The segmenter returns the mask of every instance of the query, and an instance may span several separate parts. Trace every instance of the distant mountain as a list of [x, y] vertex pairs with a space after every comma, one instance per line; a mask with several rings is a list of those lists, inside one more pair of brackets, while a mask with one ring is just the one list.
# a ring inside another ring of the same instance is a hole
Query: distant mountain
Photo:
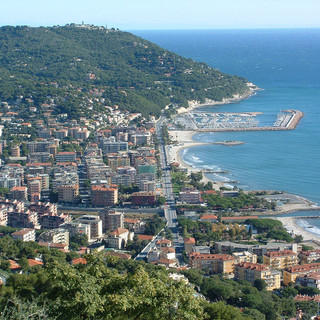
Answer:
[[186, 106], [189, 99], [203, 101], [207, 99], [220, 100], [231, 97], [235, 94], [245, 94], [248, 90], [246, 79], [225, 74], [203, 63], [198, 63], [180, 56], [132, 34], [102, 27], [73, 25], [33, 28], [25, 26], [15, 27], [7, 26], [0, 28], [0, 100], [18, 104], [22, 107], [32, 104], [37, 107], [44, 103], [51, 103], [56, 113], [67, 112], [70, 117], [77, 117], [98, 110], [103, 110], [103, 107], [117, 105], [121, 108], [134, 112], [141, 112], [145, 115], [150, 114], [159, 115], [161, 110], [170, 103]]

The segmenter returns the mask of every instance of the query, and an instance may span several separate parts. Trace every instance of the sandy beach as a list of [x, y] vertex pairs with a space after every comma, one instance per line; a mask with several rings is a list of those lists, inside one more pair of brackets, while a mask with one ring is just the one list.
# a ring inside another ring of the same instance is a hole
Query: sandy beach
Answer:
[[[182, 131], [176, 130], [178, 131], [169, 131], [169, 134], [172, 140], [177, 142], [176, 144], [168, 145], [167, 148], [169, 160], [169, 163], [175, 162], [179, 163], [181, 168], [186, 168], [189, 174], [192, 172], [198, 172], [202, 170], [190, 166], [182, 160], [180, 153], [183, 149], [196, 146], [206, 145], [207, 143], [196, 142], [192, 140], [192, 136], [197, 133], [194, 131]], [[223, 183], [217, 182], [212, 181], [215, 190], [219, 190], [219, 188], [223, 186]], [[211, 180], [204, 175], [202, 182], [206, 183]]]
[[293, 233], [295, 235], [302, 235], [305, 242], [306, 241], [315, 241], [319, 242], [319, 243], [315, 243], [318, 245], [320, 244], [320, 238], [320, 237], [313, 233], [306, 230], [298, 225], [296, 221], [295, 217], [276, 217], [277, 220], [281, 221], [288, 231]]

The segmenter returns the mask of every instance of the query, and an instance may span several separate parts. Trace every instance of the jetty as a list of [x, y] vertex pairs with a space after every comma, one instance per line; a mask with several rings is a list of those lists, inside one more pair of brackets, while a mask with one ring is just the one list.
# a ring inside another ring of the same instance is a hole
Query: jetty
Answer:
[[225, 170], [216, 170], [206, 169], [202, 169], [203, 173], [211, 173], [222, 174], [229, 173], [229, 171]]

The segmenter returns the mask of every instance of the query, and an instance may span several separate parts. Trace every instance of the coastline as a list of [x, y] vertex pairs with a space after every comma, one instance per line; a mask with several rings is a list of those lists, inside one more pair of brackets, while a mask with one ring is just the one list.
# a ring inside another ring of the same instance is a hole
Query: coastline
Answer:
[[201, 107], [212, 106], [216, 106], [229, 104], [236, 103], [249, 98], [255, 94], [256, 94], [256, 90], [257, 91], [263, 90], [261, 89], [251, 83], [248, 83], [248, 92], [242, 95], [236, 94], [231, 98], [225, 98], [220, 101], [214, 100], [213, 100], [206, 98], [204, 103], [200, 103], [199, 101], [194, 100], [188, 101], [188, 108], [182, 107], [178, 108], [177, 110], [178, 114], [185, 113], [187, 113], [193, 110]]
[[[188, 173], [197, 172], [202, 172], [201, 168], [196, 168], [191, 166], [184, 162], [181, 156], [181, 152], [185, 149], [191, 147], [199, 146], [203, 145], [212, 144], [214, 143], [208, 143], [196, 142], [192, 139], [193, 135], [197, 133], [196, 131], [186, 131], [179, 130], [175, 131], [169, 131], [169, 135], [170, 135], [172, 140], [179, 143], [176, 145], [168, 145], [166, 146], [168, 154], [169, 159], [169, 163], [175, 162], [179, 163], [180, 168], [188, 169]], [[202, 182], [205, 183], [212, 182], [215, 190], [219, 190], [224, 184], [221, 182], [215, 182], [209, 179], [203, 174]]]
[[303, 237], [303, 241], [308, 241], [313, 242], [317, 245], [320, 245], [320, 236], [316, 235], [316, 234], [309, 231], [298, 225], [295, 217], [276, 217], [277, 220], [281, 221], [284, 226], [288, 231], [288, 232], [293, 234], [294, 235], [300, 235]]

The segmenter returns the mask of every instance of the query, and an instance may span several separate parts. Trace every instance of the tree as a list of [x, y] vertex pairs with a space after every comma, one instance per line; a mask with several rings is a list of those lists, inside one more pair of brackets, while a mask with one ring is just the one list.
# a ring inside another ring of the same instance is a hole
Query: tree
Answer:
[[255, 280], [254, 281], [254, 285], [253, 283], [254, 287], [255, 287], [260, 291], [264, 290], [267, 286], [266, 282], [264, 281], [266, 280], [261, 279], [257, 279]]

